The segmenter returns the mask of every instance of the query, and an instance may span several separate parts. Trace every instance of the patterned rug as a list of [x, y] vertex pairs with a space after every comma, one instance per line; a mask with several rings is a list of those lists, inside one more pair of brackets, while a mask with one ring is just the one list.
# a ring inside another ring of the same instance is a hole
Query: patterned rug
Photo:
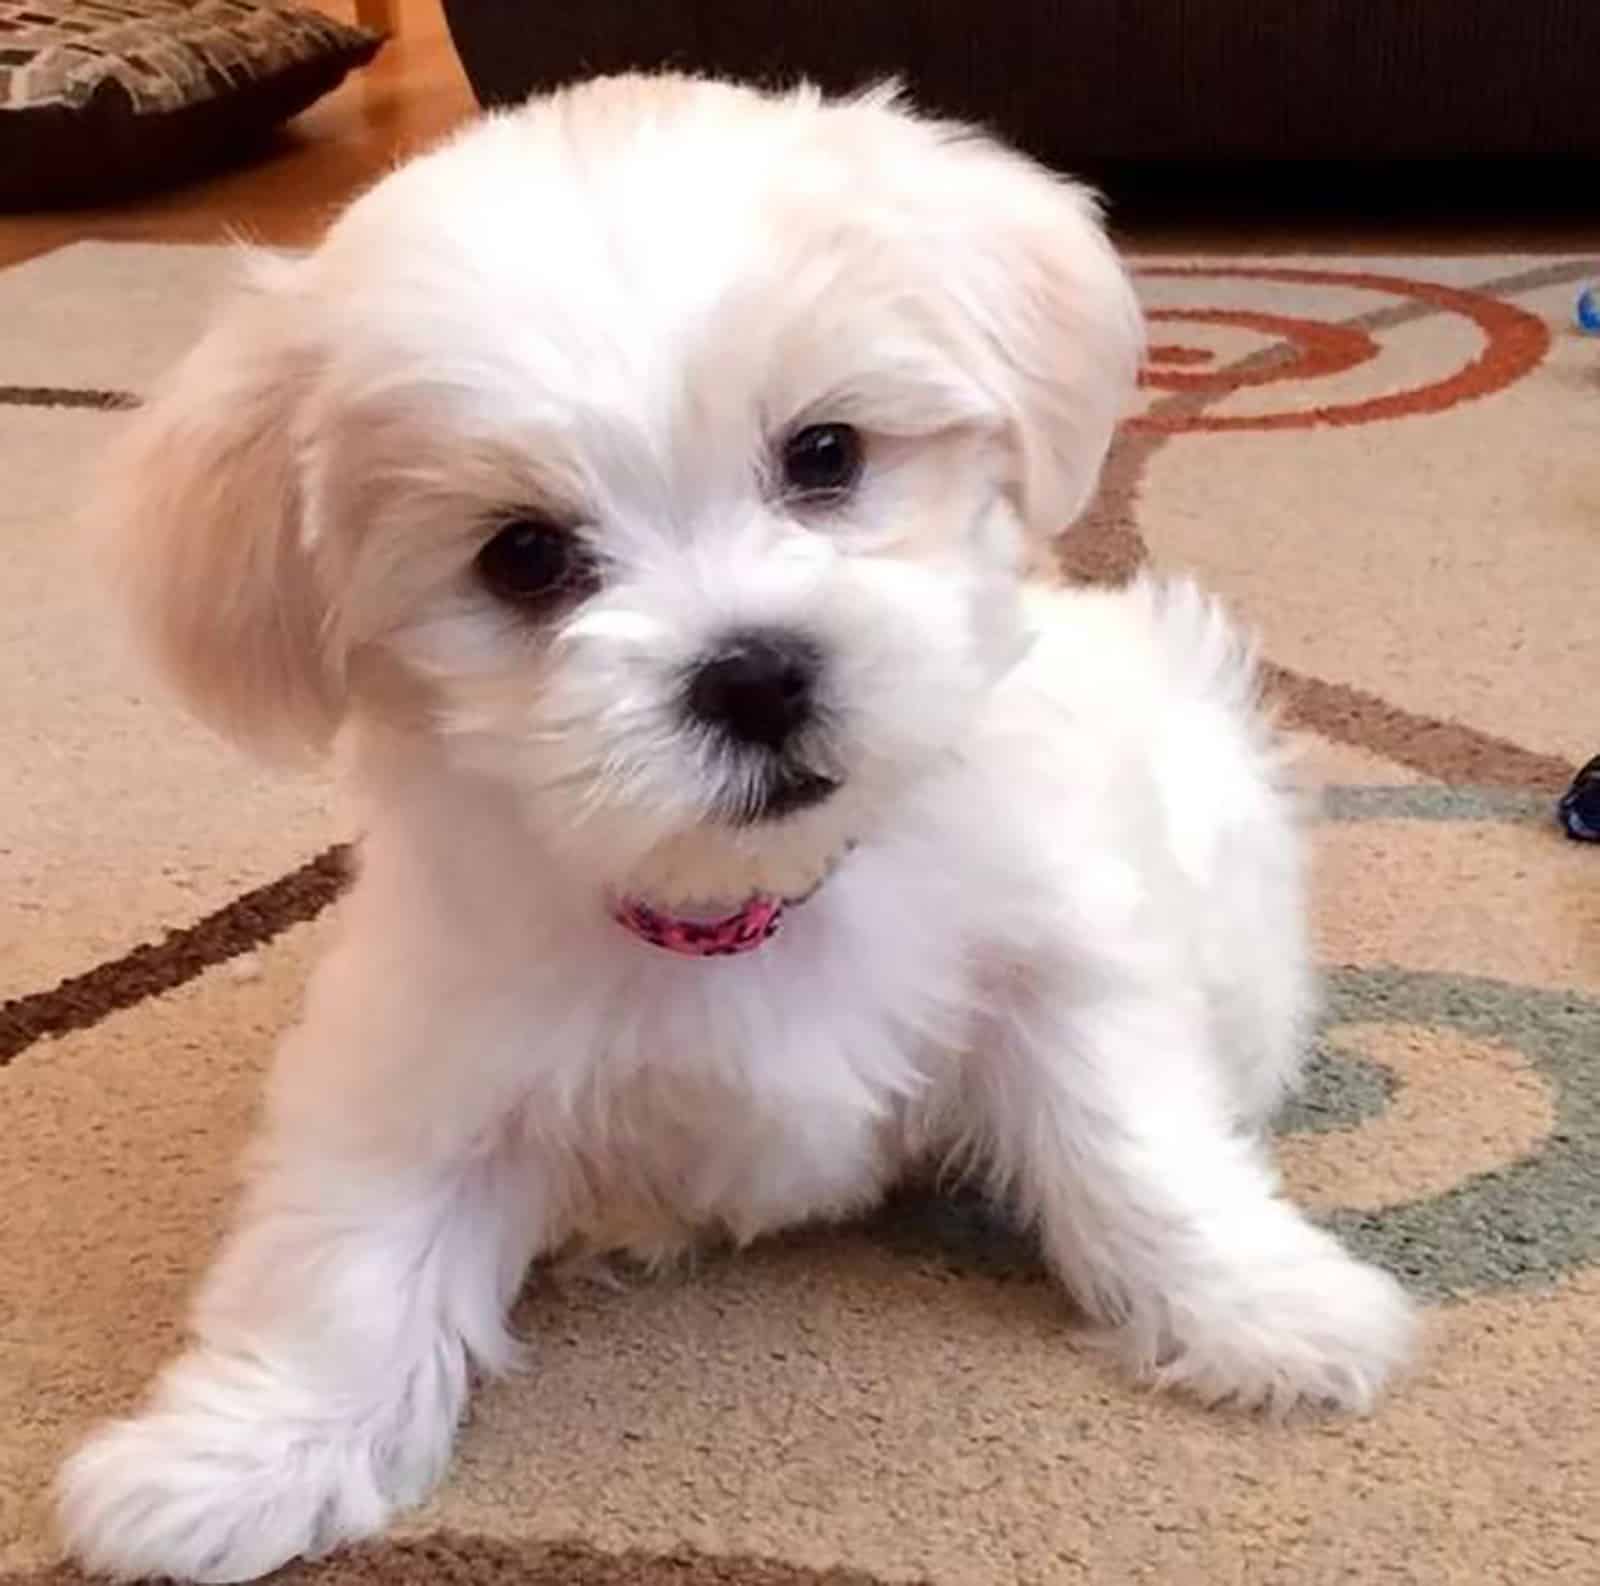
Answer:
[[[1293, 1192], [1432, 1303], [1425, 1361], [1368, 1421], [1306, 1419], [1279, 1427], [1138, 1394], [1084, 1347], [1025, 1241], [969, 1202], [908, 1197], [861, 1229], [806, 1235], [618, 1293], [534, 1280], [521, 1307], [536, 1369], [481, 1393], [446, 1487], [386, 1541], [284, 1577], [298, 1583], [603, 1583], [1022, 1582], [1576, 1582], [1600, 1577], [1600, 855], [1555, 833], [1551, 798], [1600, 742], [1593, 645], [1600, 590], [1600, 344], [1569, 329], [1575, 291], [1600, 260], [1485, 258], [1168, 263], [1142, 270], [1155, 336], [1142, 409], [1122, 434], [1098, 509], [1062, 546], [1064, 573], [1117, 578], [1146, 558], [1197, 568], [1263, 633], [1275, 691], [1326, 799], [1318, 831], [1318, 933], [1330, 998], [1310, 1087], [1284, 1120], [1281, 1159]], [[341, 826], [323, 786], [259, 774], [177, 716], [120, 653], [67, 522], [79, 479], [123, 406], [190, 340], [227, 266], [214, 250], [82, 244], [0, 274], [0, 723], [0, 1120], [0, 1583], [74, 1582], [54, 1563], [43, 1492], [59, 1456], [92, 1419], [125, 1407], [178, 1340], [184, 1297], [212, 1248], [271, 1043], [292, 1012], [339, 883]]]

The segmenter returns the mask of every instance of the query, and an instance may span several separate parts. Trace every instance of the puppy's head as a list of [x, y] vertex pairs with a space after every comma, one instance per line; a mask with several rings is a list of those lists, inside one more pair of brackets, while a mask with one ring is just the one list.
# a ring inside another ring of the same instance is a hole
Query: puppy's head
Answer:
[[967, 739], [985, 695], [1019, 653], [1018, 579], [1030, 549], [1068, 524], [1088, 497], [1135, 373], [1140, 319], [1086, 194], [967, 129], [913, 119], [884, 94], [835, 103], [670, 77], [595, 81], [482, 124], [379, 184], [305, 260], [260, 260], [251, 285], [133, 426], [101, 505], [144, 628], [193, 707], [225, 731], [260, 746], [325, 745], [345, 723], [380, 728], [442, 764], [497, 779], [513, 792], [533, 829], [599, 881], [681, 898], [797, 890]]

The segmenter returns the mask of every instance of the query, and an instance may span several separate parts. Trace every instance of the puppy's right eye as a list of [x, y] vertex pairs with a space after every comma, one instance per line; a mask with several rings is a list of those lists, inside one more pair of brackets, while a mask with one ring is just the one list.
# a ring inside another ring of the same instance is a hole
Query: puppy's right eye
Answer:
[[580, 537], [569, 528], [532, 516], [520, 516], [504, 520], [496, 533], [478, 552], [474, 565], [481, 582], [495, 595], [508, 603], [526, 607], [540, 607], [589, 594], [598, 582], [595, 560]]
[[860, 477], [863, 465], [862, 436], [853, 426], [840, 423], [821, 423], [804, 426], [789, 437], [782, 446], [781, 461], [785, 488], [801, 499], [823, 504], [840, 501], [853, 489]]

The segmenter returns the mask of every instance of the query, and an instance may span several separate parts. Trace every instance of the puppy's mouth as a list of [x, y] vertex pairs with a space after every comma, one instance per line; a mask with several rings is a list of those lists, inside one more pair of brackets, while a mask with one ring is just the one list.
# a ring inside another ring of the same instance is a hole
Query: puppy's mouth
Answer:
[[782, 820], [821, 805], [839, 791], [843, 780], [804, 767], [780, 763], [765, 773], [751, 793], [731, 814], [732, 823], [741, 826], [753, 826]]

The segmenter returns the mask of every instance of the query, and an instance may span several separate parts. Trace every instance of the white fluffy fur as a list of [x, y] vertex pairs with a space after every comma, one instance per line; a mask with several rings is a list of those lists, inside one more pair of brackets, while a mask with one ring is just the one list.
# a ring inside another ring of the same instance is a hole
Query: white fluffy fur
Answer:
[[[838, 104], [666, 77], [594, 82], [482, 124], [378, 185], [307, 259], [259, 261], [253, 285], [134, 424], [99, 512], [149, 641], [199, 713], [253, 745], [338, 745], [367, 822], [361, 876], [299, 1028], [282, 1046], [242, 1215], [194, 1310], [194, 1341], [138, 1416], [98, 1432], [64, 1473], [61, 1514], [73, 1554], [106, 1573], [233, 1581], [374, 1530], [442, 1472], [473, 1367], [502, 1368], [515, 1354], [503, 1319], [531, 1258], [576, 1243], [659, 1258], [705, 1232], [744, 1241], [798, 1220], [857, 1212], [918, 1159], [961, 1162], [1035, 1225], [1050, 1263], [1137, 1375], [1221, 1402], [1365, 1406], [1408, 1349], [1412, 1312], [1391, 1279], [1352, 1260], [1281, 1198], [1258, 1131], [1298, 1066], [1309, 1001], [1297, 832], [1256, 707], [1250, 658], [1215, 608], [1186, 585], [1050, 595], [1024, 586], [1022, 564], [1086, 499], [1133, 381], [1141, 339], [1136, 303], [1084, 193], [967, 130], [916, 120], [883, 94]], [[731, 624], [799, 627], [826, 655], [825, 720], [804, 751], [844, 785], [830, 802], [780, 822], [735, 828], [717, 818], [744, 771], [683, 725], [682, 670]], [[497, 512], [533, 509], [582, 523], [607, 564], [601, 591], [545, 625], [500, 608], [471, 575]], [[666, 901], [802, 892], [856, 846], [768, 947], [735, 960], [678, 960], [623, 933], [605, 907], [618, 891]], [[851, 502], [809, 514], [774, 497], [770, 457], [786, 429], [809, 420], [848, 420], [868, 436], [868, 472]]]

